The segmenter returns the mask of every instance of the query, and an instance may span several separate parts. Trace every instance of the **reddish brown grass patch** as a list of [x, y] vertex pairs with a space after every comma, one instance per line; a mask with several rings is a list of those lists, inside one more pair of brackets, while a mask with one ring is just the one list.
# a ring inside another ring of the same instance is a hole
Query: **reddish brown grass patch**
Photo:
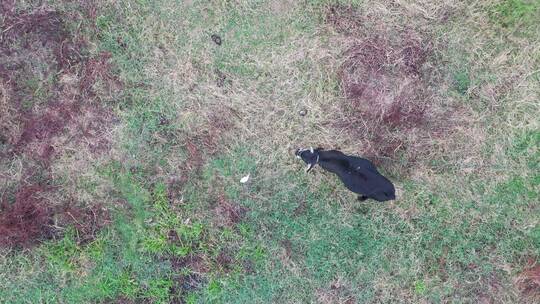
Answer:
[[20, 135], [14, 144], [12, 152], [19, 155], [23, 154], [37, 160], [49, 163], [54, 160], [55, 156], [61, 155], [70, 146], [76, 146], [80, 149], [87, 148], [92, 154], [98, 154], [111, 148], [107, 132], [115, 121], [114, 115], [108, 110], [96, 104], [82, 104], [74, 100], [61, 103], [52, 102], [39, 113], [24, 113], [20, 115], [22, 124]]
[[108, 210], [98, 205], [87, 207], [80, 207], [72, 205], [65, 206], [61, 205], [54, 206], [49, 202], [51, 193], [57, 191], [54, 187], [35, 184], [20, 187], [16, 192], [13, 199], [4, 198], [0, 204], [0, 246], [9, 247], [28, 247], [34, 245], [37, 241], [50, 239], [56, 237], [60, 229], [70, 226], [74, 227], [78, 235], [77, 242], [85, 243], [95, 238], [97, 231], [110, 222]]
[[535, 299], [536, 301], [540, 300], [540, 265], [532, 259], [530, 259], [528, 267], [522, 272], [518, 276], [516, 280], [517, 285], [521, 293], [527, 298]]
[[430, 56], [433, 46], [429, 39], [412, 29], [402, 30], [393, 29], [379, 23], [369, 30], [361, 17], [351, 17], [354, 12], [350, 7], [332, 6], [327, 16], [327, 22], [346, 34], [344, 38], [348, 48], [343, 54], [344, 59], [339, 74], [344, 99], [342, 103], [342, 113], [331, 125], [349, 135], [351, 142], [362, 143], [363, 147], [361, 153], [377, 163], [385, 162], [397, 174], [404, 174], [419, 159], [429, 158], [434, 139], [444, 135], [448, 127], [450, 111], [438, 109], [425, 78], [426, 72], [424, 67]]
[[51, 235], [51, 228], [48, 226], [52, 223], [51, 211], [42, 195], [46, 190], [44, 187], [35, 185], [21, 187], [17, 192], [13, 203], [11, 204], [4, 200], [1, 202], [0, 225], [0, 246], [28, 246], [35, 240], [49, 238]]
[[0, 67], [0, 157], [5, 157], [10, 153], [8, 153], [12, 148], [12, 144], [16, 141], [21, 128], [20, 115], [9, 103], [13, 95], [14, 90], [9, 82], [5, 82], [1, 69], [1, 64]]
[[231, 227], [235, 225], [241, 221], [244, 217], [247, 212], [246, 208], [239, 205], [226, 199], [225, 194], [220, 194], [216, 202], [216, 207], [214, 208], [215, 220], [218, 227]]
[[98, 83], [104, 83], [106, 91], [118, 90], [122, 85], [118, 77], [112, 72], [112, 68], [110, 63], [111, 55], [109, 52], [103, 52], [94, 58], [90, 58], [83, 64], [82, 71], [83, 76], [79, 83], [79, 90], [82, 94], [93, 97], [96, 97], [95, 85]]
[[36, 49], [41, 46], [43, 48], [52, 50], [56, 58], [57, 63], [61, 68], [69, 63], [70, 55], [76, 55], [69, 52], [69, 47], [64, 48], [62, 44], [70, 39], [69, 33], [65, 29], [61, 14], [53, 10], [40, 9], [32, 12], [17, 13], [13, 10], [7, 10], [3, 12], [3, 30], [0, 37], [0, 49], [8, 56], [21, 51], [21, 49]]
[[325, 22], [333, 27], [337, 32], [345, 34], [351, 34], [363, 25], [363, 19], [359, 16], [357, 11], [351, 6], [347, 6], [339, 4], [335, 4], [328, 7], [325, 17]]
[[[5, 64], [0, 65], [2, 104], [9, 112], [11, 119], [3, 118], [0, 122], [0, 126], [6, 131], [4, 135], [15, 148], [14, 153], [29, 153], [38, 158], [49, 158], [54, 155], [53, 150], [60, 150], [51, 144], [54, 137], [58, 137], [69, 129], [78, 129], [76, 123], [89, 113], [101, 125], [108, 125], [104, 118], [111, 120], [111, 113], [96, 102], [95, 83], [104, 83], [107, 88], [118, 88], [119, 82], [112, 72], [109, 53], [101, 53], [94, 57], [82, 57], [87, 44], [84, 37], [72, 35], [66, 28], [65, 20], [73, 16], [66, 16], [56, 11], [42, 8], [29, 12], [16, 12], [14, 5], [7, 3], [1, 17], [4, 29], [0, 35], [0, 58]], [[42, 86], [41, 91], [47, 91], [49, 95], [35, 96], [35, 88], [27, 88], [29, 79], [37, 81]], [[95, 15], [95, 9], [92, 5], [84, 4], [79, 17]], [[86, 127], [78, 134], [69, 134], [78, 139], [93, 132]], [[50, 83], [46, 81], [52, 74], [57, 75], [57, 80]], [[29, 101], [39, 101], [40, 105], [24, 104]], [[39, 146], [30, 146], [35, 141], [39, 142]], [[35, 66], [41, 66], [40, 70], [35, 71]], [[33, 79], [34, 75], [42, 75], [37, 79]], [[90, 128], [98, 128], [94, 122]], [[8, 127], [19, 124], [20, 128]], [[84, 141], [88, 142], [89, 138], [85, 136]]]
[[[37, 185], [56, 185], [51, 169], [58, 157], [76, 151], [86, 151], [89, 157], [106, 152], [110, 148], [108, 132], [114, 122], [114, 115], [98, 101], [102, 94], [97, 85], [114, 90], [119, 84], [110, 66], [110, 54], [102, 53], [94, 57], [85, 57], [86, 38], [68, 30], [66, 24], [67, 18], [84, 18], [95, 14], [95, 8], [89, 4], [81, 5], [81, 11], [71, 17], [43, 7], [33, 11], [20, 12], [15, 9], [14, 2], [2, 2], [0, 44], [0, 127], [2, 143], [0, 147], [1, 163], [7, 165], [11, 161], [22, 160], [22, 175], [18, 181], [12, 180], [6, 183], [18, 193], [13, 199], [2, 197], [1, 230], [5, 236], [0, 243], [3, 246], [27, 246], [60, 232], [63, 225], [73, 225], [79, 233], [80, 241], [88, 241], [107, 221], [107, 213], [101, 206], [88, 206], [74, 207], [73, 201], [55, 202], [53, 206], [45, 197], [51, 197], [58, 191], [66, 190], [59, 187], [42, 187]], [[33, 183], [35, 171], [43, 172], [38, 181]], [[54, 220], [56, 225], [48, 225]]]

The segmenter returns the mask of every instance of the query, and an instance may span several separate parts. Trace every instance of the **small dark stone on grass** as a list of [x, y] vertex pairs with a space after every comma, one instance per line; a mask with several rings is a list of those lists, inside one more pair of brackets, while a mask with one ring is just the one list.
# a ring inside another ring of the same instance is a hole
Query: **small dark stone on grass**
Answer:
[[216, 43], [217, 45], [221, 45], [222, 44], [222, 40], [220, 36], [216, 34], [212, 34], [211, 37], [211, 38], [215, 44]]

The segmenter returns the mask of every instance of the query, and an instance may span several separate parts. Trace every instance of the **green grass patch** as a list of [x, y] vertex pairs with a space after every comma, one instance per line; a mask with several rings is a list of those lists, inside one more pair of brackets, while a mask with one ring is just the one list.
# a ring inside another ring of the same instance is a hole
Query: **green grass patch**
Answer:
[[531, 0], [503, 0], [493, 6], [489, 12], [492, 22], [499, 24], [505, 28], [530, 25], [537, 22], [540, 15], [540, 5], [537, 1]]

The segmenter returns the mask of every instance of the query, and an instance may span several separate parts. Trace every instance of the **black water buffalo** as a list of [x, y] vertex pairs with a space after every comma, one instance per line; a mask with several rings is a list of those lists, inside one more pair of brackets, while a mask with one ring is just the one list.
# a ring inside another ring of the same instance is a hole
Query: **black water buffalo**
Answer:
[[349, 190], [358, 194], [358, 200], [363, 201], [369, 198], [381, 202], [395, 199], [395, 190], [394, 186], [387, 178], [380, 174], [376, 168], [369, 160], [354, 156], [349, 156], [337, 150], [332, 150], [326, 151], [319, 148], [315, 149], [311, 148], [309, 149], [300, 149], [296, 150], [295, 155], [303, 160], [308, 166], [305, 171], [308, 172], [317, 164], [326, 170], [336, 174]]

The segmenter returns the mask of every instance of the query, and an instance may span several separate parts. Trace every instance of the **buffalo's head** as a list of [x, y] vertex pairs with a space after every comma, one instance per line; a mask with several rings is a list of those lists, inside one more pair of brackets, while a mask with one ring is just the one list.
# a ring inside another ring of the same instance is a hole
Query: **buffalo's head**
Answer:
[[307, 165], [306, 172], [308, 172], [318, 163], [319, 159], [319, 154], [320, 148], [314, 149], [311, 147], [308, 149], [297, 149], [295, 152], [295, 156], [298, 158], [303, 160]]

